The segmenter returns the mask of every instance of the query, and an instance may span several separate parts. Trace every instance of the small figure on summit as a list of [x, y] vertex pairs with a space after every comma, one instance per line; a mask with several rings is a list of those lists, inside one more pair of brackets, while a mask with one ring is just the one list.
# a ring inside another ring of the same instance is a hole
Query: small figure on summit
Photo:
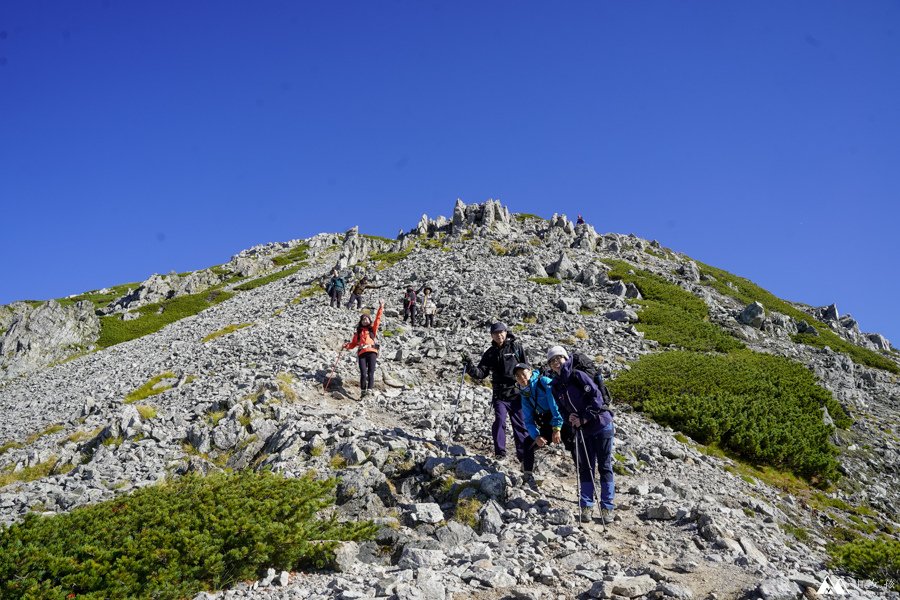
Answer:
[[585, 223], [584, 219], [583, 219], [582, 215], [579, 214], [577, 217], [576, 225], [580, 225]]

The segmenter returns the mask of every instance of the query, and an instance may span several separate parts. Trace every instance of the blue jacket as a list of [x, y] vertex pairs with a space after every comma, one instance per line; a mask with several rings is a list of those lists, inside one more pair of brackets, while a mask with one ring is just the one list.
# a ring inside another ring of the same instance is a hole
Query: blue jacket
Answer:
[[571, 356], [563, 365], [560, 372], [552, 381], [552, 393], [557, 402], [560, 411], [566, 419], [573, 413], [583, 421], [582, 428], [585, 434], [592, 435], [598, 434], [613, 422], [613, 416], [611, 412], [603, 408], [603, 398], [596, 384], [590, 376], [573, 368], [573, 360]]
[[527, 388], [520, 391], [522, 402], [522, 411], [524, 423], [532, 439], [537, 439], [540, 434], [535, 421], [535, 414], [543, 414], [549, 411], [551, 415], [551, 427], [556, 428], [562, 428], [563, 420], [556, 402], [550, 390], [551, 382], [549, 378], [541, 376], [538, 371], [534, 369], [529, 382]]

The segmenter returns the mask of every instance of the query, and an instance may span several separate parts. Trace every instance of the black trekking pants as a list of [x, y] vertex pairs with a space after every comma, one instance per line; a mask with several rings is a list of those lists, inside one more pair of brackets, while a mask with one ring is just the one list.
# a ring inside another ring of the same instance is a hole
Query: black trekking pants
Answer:
[[374, 377], [376, 366], [377, 352], [367, 352], [358, 356], [358, 363], [360, 371], [360, 387], [362, 391], [374, 388]]

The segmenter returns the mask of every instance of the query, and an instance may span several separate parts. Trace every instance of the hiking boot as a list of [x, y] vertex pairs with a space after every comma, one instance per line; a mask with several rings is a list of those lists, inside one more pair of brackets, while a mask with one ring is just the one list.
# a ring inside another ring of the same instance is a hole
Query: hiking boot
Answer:
[[528, 471], [524, 471], [522, 475], [522, 483], [523, 487], [530, 489], [535, 492], [538, 491], [538, 483], [533, 473]]
[[589, 506], [585, 506], [581, 508], [580, 515], [580, 519], [581, 523], [587, 523], [591, 522], [592, 518], [592, 513], [593, 507]]
[[613, 522], [614, 515], [612, 509], [602, 508], [600, 511], [600, 519], [603, 525], [607, 525]]

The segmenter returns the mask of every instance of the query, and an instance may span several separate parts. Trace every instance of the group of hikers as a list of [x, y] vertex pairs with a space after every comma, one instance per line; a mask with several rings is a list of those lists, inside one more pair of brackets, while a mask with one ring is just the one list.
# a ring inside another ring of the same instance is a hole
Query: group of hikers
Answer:
[[[495, 458], [503, 462], [507, 458], [506, 423], [508, 417], [512, 427], [516, 458], [521, 465], [523, 482], [535, 488], [535, 452], [549, 444], [562, 444], [571, 455], [577, 474], [581, 522], [590, 522], [596, 504], [599, 500], [599, 519], [605, 524], [611, 521], [614, 507], [614, 480], [612, 458], [615, 430], [609, 395], [600, 373], [589, 358], [556, 345], [546, 351], [546, 372], [530, 366], [522, 345], [503, 322], [496, 322], [490, 327], [491, 343], [476, 364], [467, 353], [462, 358], [465, 373], [478, 380], [491, 376], [493, 421], [491, 429]], [[380, 345], [377, 339], [385, 304], [383, 298], [379, 303], [374, 319], [365, 311], [360, 317], [351, 340], [342, 346], [346, 350], [356, 349], [360, 376], [361, 398], [373, 393], [375, 371]], [[433, 326], [436, 309], [431, 288], [426, 282], [418, 289], [408, 286], [403, 297], [403, 321], [415, 326], [420, 303], [425, 327]], [[346, 283], [335, 268], [326, 287], [331, 306], [340, 307]], [[353, 285], [347, 307], [362, 307], [362, 295], [366, 289], [385, 287], [371, 285], [364, 275]]]
[[[411, 326], [415, 327], [420, 313], [423, 327], [434, 327], [434, 320], [437, 313], [437, 305], [433, 296], [433, 288], [426, 283], [417, 290], [411, 286], [407, 286], [402, 299], [402, 314], [404, 323], [408, 320]], [[330, 299], [330, 306], [341, 308], [343, 295], [347, 288], [346, 280], [335, 267], [325, 285], [325, 290]], [[355, 303], [358, 310], [362, 308], [362, 296], [367, 289], [377, 289], [385, 286], [371, 284], [367, 276], [362, 276], [350, 289], [350, 296], [345, 308], [352, 308]]]

